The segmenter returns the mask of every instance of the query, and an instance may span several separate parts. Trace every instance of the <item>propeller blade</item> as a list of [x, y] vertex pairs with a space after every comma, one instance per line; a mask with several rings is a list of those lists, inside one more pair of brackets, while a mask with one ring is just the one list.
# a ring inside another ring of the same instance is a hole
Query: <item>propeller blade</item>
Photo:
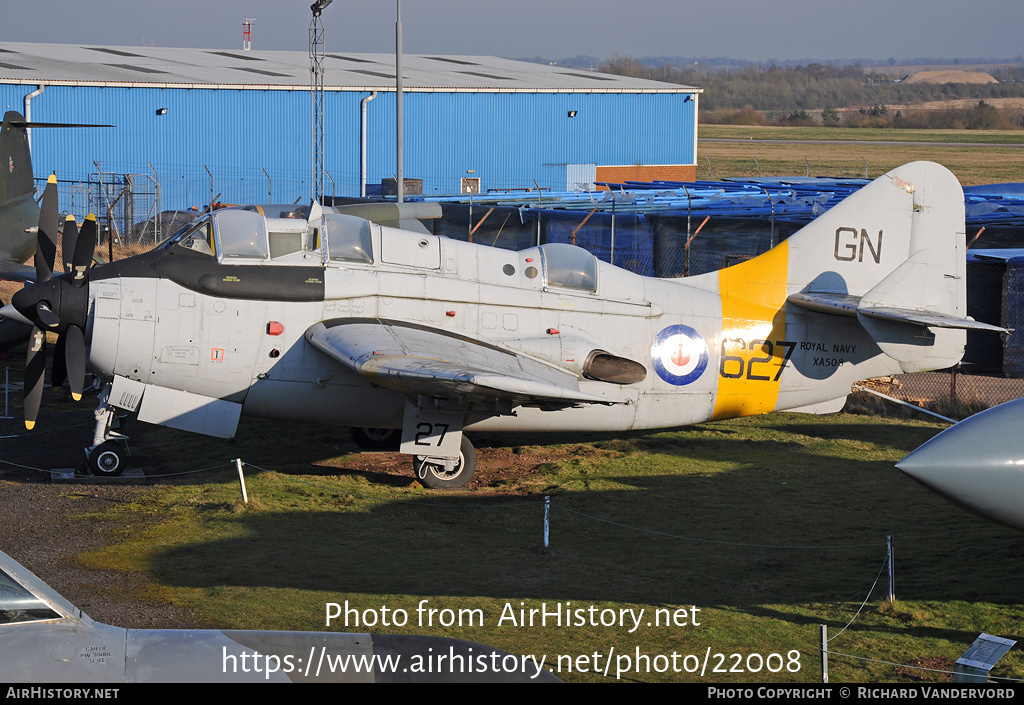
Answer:
[[66, 357], [65, 353], [66, 339], [66, 335], [63, 335], [58, 338], [54, 351], [53, 359], [51, 367], [51, 384], [53, 388], [57, 388], [63, 385], [66, 379]]
[[38, 321], [49, 328], [54, 328], [60, 325], [60, 318], [52, 309], [48, 303], [44, 301], [39, 301], [36, 305], [36, 316]]
[[0, 316], [31, 327], [34, 324], [30, 320], [17, 310], [13, 303], [10, 303], [0, 309]]
[[41, 400], [43, 387], [46, 361], [45, 346], [45, 333], [33, 325], [33, 327], [29, 342], [24, 375], [24, 386], [23, 390], [25, 425], [27, 429], [32, 430], [37, 418]]
[[77, 286], [81, 286], [85, 281], [85, 274], [92, 263], [97, 241], [97, 229], [95, 216], [90, 213], [86, 217], [78, 236], [72, 260], [72, 265], [74, 272], [73, 283]]
[[73, 216], [69, 214], [65, 221], [61, 242], [61, 251], [63, 271], [69, 274], [72, 272], [72, 267], [73, 257], [76, 252], [76, 247], [79, 231], [77, 222]]
[[[77, 401], [81, 399], [84, 385], [86, 362], [86, 354], [83, 330], [76, 325], [69, 325], [64, 335], [61, 336], [61, 340], [64, 344], [64, 352], [67, 372], [67, 376], [73, 400]], [[56, 362], [53, 369], [56, 370]]]
[[49, 281], [52, 275], [55, 258], [57, 241], [58, 211], [58, 199], [56, 178], [52, 173], [48, 179], [41, 203], [37, 239], [37, 246], [35, 260], [37, 283]]

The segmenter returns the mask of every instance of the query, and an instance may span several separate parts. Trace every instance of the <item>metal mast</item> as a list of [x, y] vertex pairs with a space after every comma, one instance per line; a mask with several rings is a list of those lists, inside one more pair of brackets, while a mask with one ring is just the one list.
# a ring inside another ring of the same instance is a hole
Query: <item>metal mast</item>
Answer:
[[396, 156], [397, 164], [396, 168], [397, 202], [401, 204], [404, 200], [404, 159], [403, 155], [404, 145], [403, 128], [404, 124], [403, 105], [403, 69], [402, 65], [403, 51], [402, 47], [401, 0], [397, 0], [396, 43]]
[[322, 11], [334, 0], [318, 0], [311, 5], [312, 19], [309, 28], [309, 48], [311, 79], [310, 89], [311, 99], [311, 200], [318, 202], [322, 200], [324, 189], [324, 108], [323, 103], [325, 54], [324, 29], [320, 17]]

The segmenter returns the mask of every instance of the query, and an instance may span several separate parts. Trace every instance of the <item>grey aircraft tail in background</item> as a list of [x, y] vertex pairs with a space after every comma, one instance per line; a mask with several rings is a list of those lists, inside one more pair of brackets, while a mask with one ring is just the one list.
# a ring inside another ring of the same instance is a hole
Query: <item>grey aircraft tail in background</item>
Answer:
[[36, 228], [39, 217], [39, 209], [35, 200], [35, 187], [27, 131], [29, 125], [21, 114], [14, 111], [9, 111], [5, 114], [0, 132], [0, 213], [0, 279], [27, 280], [34, 278], [35, 271], [33, 267], [22, 264], [31, 257], [35, 250], [36, 238]]
[[1024, 441], [1020, 435], [1024, 424], [1024, 399], [1017, 399], [992, 408], [965, 419], [939, 434], [902, 459], [896, 467], [916, 480], [954, 502], [985, 517], [1024, 531]]
[[[24, 264], [36, 251], [40, 210], [37, 203], [28, 133], [28, 128], [73, 127], [112, 127], [108, 125], [28, 122], [18, 111], [7, 111], [4, 116], [0, 134], [0, 279], [15, 281], [37, 281], [37, 267]], [[22, 342], [28, 337], [31, 328], [15, 321], [2, 321], [0, 325], [0, 349]]]

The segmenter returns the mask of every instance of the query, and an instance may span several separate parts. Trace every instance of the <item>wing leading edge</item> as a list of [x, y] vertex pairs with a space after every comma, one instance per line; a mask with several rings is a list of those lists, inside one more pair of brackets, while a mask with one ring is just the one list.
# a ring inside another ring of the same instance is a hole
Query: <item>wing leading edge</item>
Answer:
[[472, 339], [455, 333], [404, 322], [373, 319], [341, 319], [317, 323], [307, 330], [305, 337], [317, 349], [345, 365], [373, 383], [404, 393], [477, 402], [506, 401], [515, 405], [568, 406], [584, 403], [615, 404], [628, 402], [624, 399], [609, 398], [580, 391], [576, 375], [494, 344]]

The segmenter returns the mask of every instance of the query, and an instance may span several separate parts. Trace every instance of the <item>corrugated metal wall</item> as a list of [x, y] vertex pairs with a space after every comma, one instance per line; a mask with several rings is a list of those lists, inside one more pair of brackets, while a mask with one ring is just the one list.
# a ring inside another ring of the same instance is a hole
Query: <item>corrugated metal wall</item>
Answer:
[[[31, 102], [33, 121], [111, 123], [116, 128], [35, 130], [32, 135], [34, 171], [39, 178], [55, 170], [61, 180], [85, 180], [98, 168], [104, 172], [158, 174], [164, 210], [208, 203], [212, 185], [203, 165], [213, 173], [213, 192], [226, 202], [263, 202], [271, 188], [275, 202], [309, 198], [310, 99], [308, 91], [49, 86]], [[488, 188], [532, 188], [533, 182], [557, 190], [565, 189], [570, 164], [694, 164], [695, 102], [685, 94], [534, 93], [413, 93], [405, 95], [405, 177], [423, 179], [426, 194], [457, 193], [468, 169]], [[325, 94], [325, 136], [326, 192], [353, 197], [359, 193], [359, 102], [369, 93], [332, 91]], [[381, 94], [368, 104], [368, 183], [378, 183], [395, 172], [394, 92]], [[0, 85], [0, 104], [23, 113], [23, 97], [36, 86]]]

